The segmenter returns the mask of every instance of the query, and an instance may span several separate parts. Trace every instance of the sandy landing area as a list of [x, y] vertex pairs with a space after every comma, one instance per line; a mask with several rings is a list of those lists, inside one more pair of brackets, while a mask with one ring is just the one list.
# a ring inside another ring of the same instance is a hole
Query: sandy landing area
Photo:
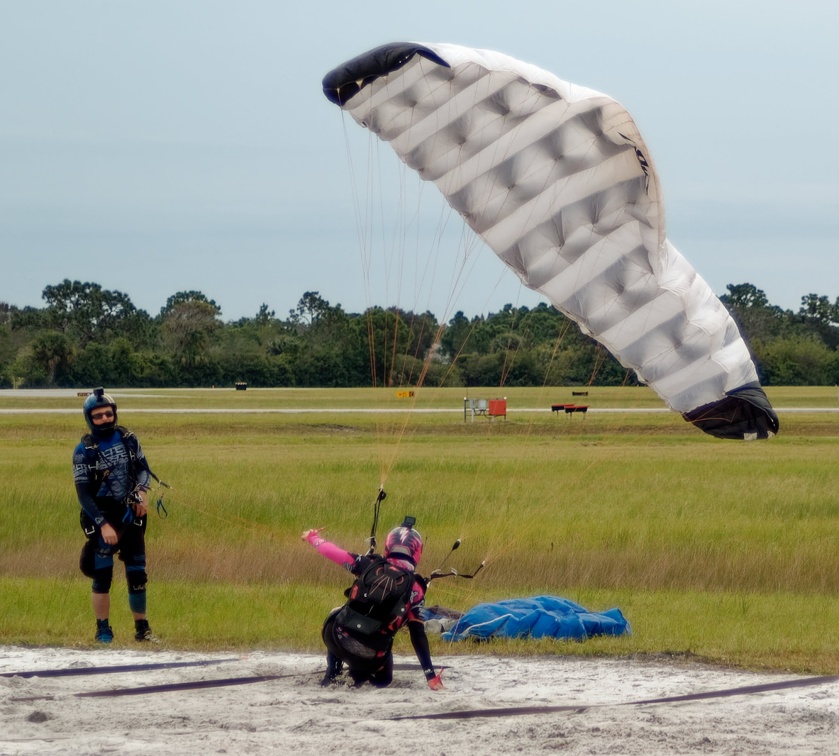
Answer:
[[[698, 665], [553, 657], [524, 659], [477, 656], [440, 658], [446, 690], [430, 692], [413, 658], [398, 658], [394, 682], [389, 689], [353, 688], [343, 683], [321, 688], [322, 659], [319, 655], [273, 652], [203, 654], [123, 649], [72, 650], [0, 646], [0, 753], [5, 754], [320, 754], [420, 753], [427, 754], [497, 754], [553, 752], [590, 754], [839, 754], [839, 678], [743, 673]], [[85, 674], [29, 676], [43, 670], [75, 670]], [[134, 669], [95, 674], [95, 668], [125, 665]], [[656, 699], [708, 694], [716, 696], [650, 703]], [[204, 687], [182, 688], [183, 684], [201, 683]]]

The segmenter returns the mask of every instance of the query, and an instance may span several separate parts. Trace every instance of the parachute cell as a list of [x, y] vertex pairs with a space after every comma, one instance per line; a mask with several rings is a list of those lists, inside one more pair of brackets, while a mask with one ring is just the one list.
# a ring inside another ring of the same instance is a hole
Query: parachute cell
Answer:
[[400, 158], [424, 179], [433, 182], [463, 219], [528, 287], [539, 292], [655, 390], [668, 406], [708, 433], [723, 438], [766, 438], [778, 431], [778, 419], [759, 384], [754, 363], [734, 321], [707, 284], [667, 239], [658, 177], [645, 142], [627, 111], [609, 96], [564, 81], [539, 68], [495, 52], [442, 44], [397, 43], [376, 48], [331, 71], [323, 80], [324, 95], [392, 147]]

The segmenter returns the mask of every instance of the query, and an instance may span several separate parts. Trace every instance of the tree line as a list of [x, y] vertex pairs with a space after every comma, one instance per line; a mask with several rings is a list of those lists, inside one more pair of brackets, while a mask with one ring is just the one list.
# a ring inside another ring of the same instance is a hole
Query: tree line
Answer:
[[[284, 319], [263, 303], [254, 316], [225, 323], [218, 305], [198, 290], [174, 293], [155, 317], [134, 306], [128, 295], [92, 283], [66, 280], [43, 290], [44, 307], [18, 307], [0, 301], [0, 387], [203, 387], [232, 385], [240, 381], [256, 387], [461, 386], [618, 385], [638, 383], [636, 377], [560, 312], [542, 302], [533, 308], [506, 306], [498, 312], [469, 318], [459, 310], [448, 323], [440, 323], [432, 312], [417, 313], [396, 308], [372, 307], [362, 313], [349, 313], [313, 292], [306, 292]], [[839, 302], [812, 293], [802, 297], [798, 313], [772, 306], [763, 291], [746, 283], [728, 286], [721, 300], [733, 315], [752, 351], [763, 385], [831, 385], [839, 383]]]

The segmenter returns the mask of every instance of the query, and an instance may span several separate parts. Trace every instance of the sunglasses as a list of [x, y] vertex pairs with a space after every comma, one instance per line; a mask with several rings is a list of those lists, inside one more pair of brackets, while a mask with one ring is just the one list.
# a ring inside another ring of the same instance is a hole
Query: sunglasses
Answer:
[[90, 417], [94, 421], [105, 419], [110, 419], [114, 418], [115, 414], [112, 410], [105, 410], [95, 413], [91, 413]]

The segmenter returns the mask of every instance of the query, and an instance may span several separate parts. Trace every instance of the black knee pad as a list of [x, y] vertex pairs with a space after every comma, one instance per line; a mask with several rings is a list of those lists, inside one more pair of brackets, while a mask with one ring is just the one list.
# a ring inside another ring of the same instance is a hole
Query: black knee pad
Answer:
[[87, 578], [95, 578], [95, 561], [94, 548], [90, 541], [87, 541], [83, 547], [80, 554], [79, 565], [80, 570]]
[[133, 570], [126, 573], [126, 577], [128, 586], [128, 594], [137, 594], [145, 592], [147, 584], [147, 573], [143, 570]]
[[93, 580], [93, 585], [92, 589], [94, 593], [108, 593], [112, 584], [113, 570], [113, 563], [97, 568], [96, 561], [98, 545], [96, 540], [91, 539], [86, 542], [81, 551], [79, 563], [79, 566], [82, 573]]
[[93, 580], [92, 592], [95, 593], [104, 594], [109, 593], [111, 586], [113, 574], [113, 566], [93, 570], [92, 576]]

